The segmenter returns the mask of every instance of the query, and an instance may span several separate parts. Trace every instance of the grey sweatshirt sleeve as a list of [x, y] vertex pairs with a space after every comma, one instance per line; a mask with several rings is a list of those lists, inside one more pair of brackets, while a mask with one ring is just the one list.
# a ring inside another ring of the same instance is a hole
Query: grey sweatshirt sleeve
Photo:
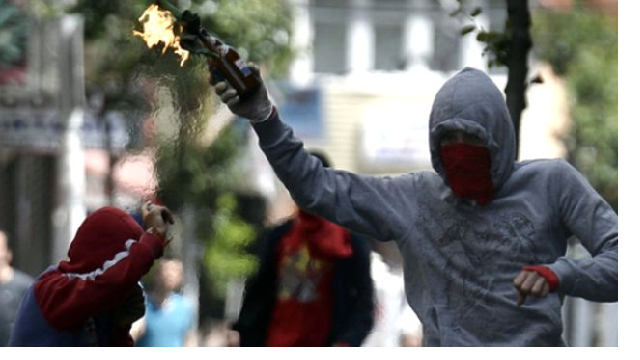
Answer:
[[280, 120], [276, 112], [272, 118], [267, 121], [252, 125], [260, 140], [260, 145], [276, 174], [288, 190], [298, 206], [354, 231], [382, 241], [387, 240], [397, 240], [406, 233], [416, 217], [416, 202], [413, 176], [409, 175], [394, 177], [378, 177], [361, 175], [323, 167], [320, 161], [306, 151], [301, 141], [294, 137], [292, 129]]
[[559, 279], [559, 286], [558, 291], [567, 295], [578, 297], [593, 301], [606, 302], [618, 302], [618, 216], [605, 200], [600, 196], [584, 177], [569, 164], [563, 161], [558, 163], [554, 189], [550, 194], [557, 199], [557, 210], [562, 218], [564, 224], [589, 252], [592, 258], [576, 259], [562, 257], [549, 266], [557, 275]]

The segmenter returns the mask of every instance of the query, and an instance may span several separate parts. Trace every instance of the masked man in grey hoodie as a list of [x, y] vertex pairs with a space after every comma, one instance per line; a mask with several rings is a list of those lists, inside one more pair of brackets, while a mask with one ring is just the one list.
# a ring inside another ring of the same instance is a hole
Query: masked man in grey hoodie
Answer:
[[[465, 68], [446, 82], [436, 95], [429, 121], [431, 159], [435, 170], [383, 177], [368, 176], [327, 168], [305, 150], [288, 125], [281, 120], [263, 85], [251, 96], [241, 100], [234, 89], [219, 81], [213, 84], [216, 92], [235, 114], [250, 121], [260, 140], [260, 145], [274, 170], [300, 207], [359, 233], [384, 241], [395, 240], [402, 254], [407, 300], [423, 324], [424, 346], [564, 346], [561, 307], [565, 295], [601, 302], [616, 302], [618, 298], [618, 216], [579, 172], [564, 160], [516, 161], [515, 132], [502, 94], [486, 74], [476, 69]], [[570, 236], [575, 236], [593, 257], [579, 260], [565, 257]]]

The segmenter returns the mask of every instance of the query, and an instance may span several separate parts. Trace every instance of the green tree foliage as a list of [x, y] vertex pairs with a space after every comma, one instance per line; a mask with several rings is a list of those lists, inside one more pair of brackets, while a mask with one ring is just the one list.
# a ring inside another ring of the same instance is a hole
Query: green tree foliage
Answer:
[[[247, 247], [256, 235], [253, 226], [238, 216], [235, 195], [235, 186], [242, 174], [238, 174], [236, 164], [242, 152], [244, 140], [234, 127], [225, 128], [213, 143], [204, 144], [201, 137], [207, 123], [220, 104], [211, 89], [206, 61], [202, 56], [192, 54], [182, 68], [179, 59], [172, 51], [162, 52], [163, 43], [149, 50], [141, 38], [133, 35], [133, 30], [142, 31], [142, 25], [137, 18], [155, 1], [145, 0], [114, 1], [110, 0], [83, 0], [78, 2], [70, 11], [84, 14], [85, 20], [86, 77], [89, 94], [101, 94], [105, 99], [105, 111], [117, 109], [130, 115], [132, 134], [139, 134], [140, 142], [131, 144], [132, 148], [151, 146], [156, 147], [156, 168], [159, 185], [158, 197], [178, 213], [188, 205], [195, 210], [195, 235], [200, 240], [204, 255], [204, 270], [213, 283], [205, 287], [221, 290], [229, 279], [246, 275], [253, 271], [256, 260], [247, 253]], [[293, 54], [290, 44], [291, 16], [285, 0], [167, 0], [179, 10], [188, 10], [199, 15], [205, 28], [226, 43], [238, 49], [244, 59], [268, 68], [271, 76], [281, 74]], [[155, 126], [155, 133], [149, 135], [145, 125], [151, 118]], [[180, 26], [174, 26], [174, 33], [180, 34]], [[215, 295], [222, 296], [225, 292], [217, 291]]]
[[0, 70], [13, 66], [18, 65], [25, 60], [25, 56], [29, 27], [29, 23], [25, 13], [9, 3], [5, 0], [0, 0]]
[[[123, 105], [120, 107], [140, 106], [140, 102], [144, 103], [139, 90], [140, 84], [136, 81], [147, 75], [155, 78], [186, 75], [179, 67], [177, 57], [171, 53], [161, 54], [161, 45], [149, 51], [141, 39], [132, 35], [132, 30], [142, 30], [138, 19], [147, 7], [156, 2], [149, 0], [132, 0], [124, 1], [102, 0], [81, 0], [69, 11], [81, 13], [85, 18], [86, 55], [86, 72], [89, 91], [102, 92], [106, 97], [108, 106]], [[199, 14], [206, 29], [229, 44], [237, 48], [246, 60], [264, 65], [271, 69], [273, 75], [281, 74], [293, 54], [290, 46], [291, 16], [285, 4], [287, 0], [198, 0], [186, 1], [168, 0], [181, 10], [189, 10]], [[193, 55], [187, 62], [186, 67], [196, 67], [204, 60]], [[203, 69], [191, 81], [207, 81], [208, 73]], [[157, 67], [157, 62], [165, 56], [169, 61], [165, 67]], [[189, 9], [181, 8], [183, 4], [190, 4]]]
[[538, 12], [534, 15], [532, 32], [535, 44], [534, 52], [538, 58], [551, 64], [554, 71], [565, 79], [569, 95], [572, 124], [571, 131], [562, 138], [568, 150], [568, 160], [574, 164], [617, 211], [618, 193], [618, 55], [617, 18], [582, 7], [578, 4], [571, 12]]
[[215, 293], [221, 296], [225, 294], [227, 282], [244, 277], [257, 269], [257, 257], [245, 252], [257, 235], [256, 229], [237, 216], [237, 200], [232, 194], [226, 193], [218, 197], [216, 203], [217, 210], [213, 218], [211, 231], [214, 235], [210, 246], [205, 250], [204, 259], [205, 268], [209, 273], [210, 278], [216, 279]]
[[[204, 125], [218, 105], [210, 89], [208, 72], [203, 57], [191, 56], [184, 68], [177, 67], [178, 57], [169, 53], [162, 55], [156, 50], [151, 77], [171, 92], [173, 112], [167, 112], [173, 119], [164, 123], [174, 123], [175, 136], [168, 136], [160, 145], [157, 164], [161, 198], [177, 210], [187, 203], [197, 208], [196, 231], [197, 237], [201, 239], [204, 252], [203, 267], [212, 283], [205, 290], [215, 289], [211, 295], [224, 298], [226, 283], [232, 279], [246, 276], [254, 270], [257, 260], [247, 253], [247, 248], [254, 239], [256, 231], [238, 215], [233, 191], [241, 176], [234, 167], [242, 150], [242, 138], [233, 126], [224, 130], [210, 146], [202, 146], [198, 140]], [[237, 48], [246, 60], [273, 68], [284, 67], [291, 54], [288, 41], [290, 31], [288, 15], [282, 1], [212, 1], [193, 2], [189, 10], [199, 14], [207, 30], [229, 44]], [[206, 16], [207, 9], [214, 12]]]

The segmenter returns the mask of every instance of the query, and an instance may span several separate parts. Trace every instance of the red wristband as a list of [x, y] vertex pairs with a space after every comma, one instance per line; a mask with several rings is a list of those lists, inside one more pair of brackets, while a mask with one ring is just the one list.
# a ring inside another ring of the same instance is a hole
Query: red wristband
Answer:
[[527, 266], [523, 267], [523, 270], [534, 271], [543, 277], [544, 277], [548, 284], [549, 288], [549, 292], [555, 291], [559, 285], [559, 280], [556, 274], [552, 270], [545, 266], [539, 265], [533, 266]]

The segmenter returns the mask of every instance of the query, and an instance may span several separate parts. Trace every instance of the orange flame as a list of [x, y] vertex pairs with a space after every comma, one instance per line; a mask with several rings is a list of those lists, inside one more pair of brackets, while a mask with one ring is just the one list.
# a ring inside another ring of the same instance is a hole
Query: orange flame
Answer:
[[183, 66], [189, 56], [189, 52], [181, 47], [179, 43], [179, 38], [174, 33], [173, 28], [175, 20], [174, 16], [168, 11], [161, 10], [156, 4], [151, 4], [138, 19], [143, 25], [143, 32], [133, 30], [133, 34], [140, 37], [145, 41], [147, 46], [151, 48], [161, 42], [165, 44], [162, 51], [163, 55], [169, 47], [173, 48], [175, 53], [181, 58], [180, 66]]

